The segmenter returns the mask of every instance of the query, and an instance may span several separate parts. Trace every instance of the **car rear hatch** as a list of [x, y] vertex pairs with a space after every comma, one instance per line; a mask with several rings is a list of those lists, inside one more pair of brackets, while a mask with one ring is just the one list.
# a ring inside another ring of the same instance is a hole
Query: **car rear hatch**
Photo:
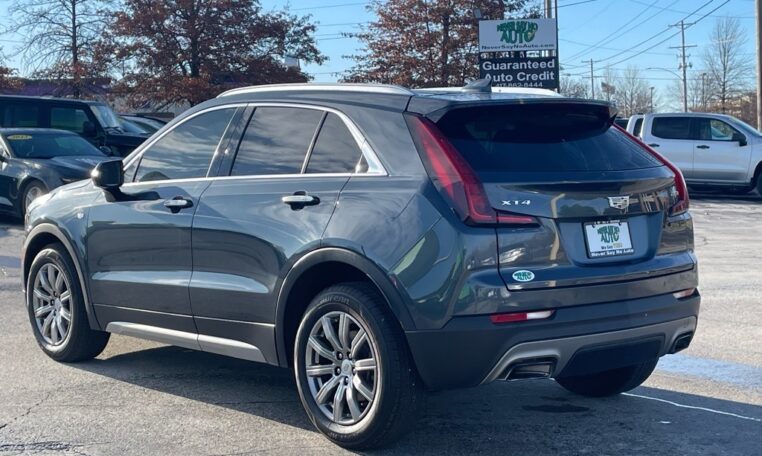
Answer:
[[[422, 137], [417, 122], [438, 138], [441, 146], [461, 175], [472, 175], [463, 179], [468, 210], [457, 210], [459, 196], [448, 193], [447, 168], [437, 161], [435, 152], [422, 154], [432, 180], [454, 204], [455, 210], [467, 224], [491, 226], [497, 234], [499, 271], [509, 291], [549, 290], [587, 285], [616, 284], [667, 275], [693, 269], [691, 226], [679, 226], [686, 222], [687, 194], [681, 175], [671, 164], [617, 127], [613, 126], [614, 112], [607, 104], [555, 98], [531, 103], [494, 103], [454, 105], [425, 119], [416, 116], [410, 125], [415, 137]], [[607, 296], [625, 299], [671, 292], [684, 284], [663, 280], [644, 282], [640, 290], [629, 286], [600, 289]], [[535, 304], [559, 306], [597, 301], [591, 288], [587, 296], [565, 293], [566, 301], [547, 293], [547, 302], [532, 300]], [[483, 212], [495, 211], [493, 223], [486, 219], [482, 223], [465, 214], [480, 204]], [[469, 179], [476, 181], [471, 186], [473, 195], [469, 197]], [[426, 144], [419, 144], [419, 150], [426, 150]], [[479, 191], [485, 201], [479, 202]]]

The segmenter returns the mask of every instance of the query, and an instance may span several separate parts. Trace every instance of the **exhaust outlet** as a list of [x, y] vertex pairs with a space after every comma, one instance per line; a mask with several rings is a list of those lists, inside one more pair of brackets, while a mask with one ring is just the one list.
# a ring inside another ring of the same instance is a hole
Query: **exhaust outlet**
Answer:
[[541, 359], [521, 360], [514, 363], [507, 367], [501, 377], [504, 380], [509, 381], [535, 379], [546, 378], [550, 378], [555, 366], [556, 360], [552, 358], [543, 358]]
[[690, 344], [694, 335], [692, 331], [681, 335], [676, 338], [668, 354], [674, 354], [687, 348]]

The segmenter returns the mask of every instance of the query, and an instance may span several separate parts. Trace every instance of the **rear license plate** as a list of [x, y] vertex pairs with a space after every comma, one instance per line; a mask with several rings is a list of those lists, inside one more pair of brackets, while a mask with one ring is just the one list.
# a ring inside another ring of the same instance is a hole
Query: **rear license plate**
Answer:
[[588, 254], [590, 258], [594, 258], [614, 256], [627, 255], [634, 253], [631, 240], [629, 226], [628, 222], [616, 220], [612, 221], [585, 223], [584, 228], [587, 242]]

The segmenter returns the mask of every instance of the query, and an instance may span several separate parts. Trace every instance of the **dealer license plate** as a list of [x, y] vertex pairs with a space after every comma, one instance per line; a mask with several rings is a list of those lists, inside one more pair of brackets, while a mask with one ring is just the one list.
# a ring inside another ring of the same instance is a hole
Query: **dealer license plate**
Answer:
[[590, 258], [596, 258], [613, 256], [628, 255], [634, 253], [631, 240], [629, 226], [628, 222], [615, 220], [615, 221], [585, 223], [584, 227], [587, 243], [588, 254]]

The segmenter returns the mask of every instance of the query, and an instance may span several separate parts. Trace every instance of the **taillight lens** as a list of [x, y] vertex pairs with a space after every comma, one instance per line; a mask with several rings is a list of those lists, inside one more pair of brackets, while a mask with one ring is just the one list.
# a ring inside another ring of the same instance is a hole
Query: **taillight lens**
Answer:
[[425, 118], [413, 116], [407, 116], [407, 121], [417, 147], [422, 154], [423, 160], [432, 181], [437, 188], [448, 201], [454, 210], [465, 223], [471, 225], [478, 225], [489, 224], [534, 225], [538, 223], [534, 217], [497, 211], [491, 206], [483, 186], [477, 175], [461, 155], [444, 136], [434, 123]]
[[642, 147], [653, 156], [660, 161], [672, 171], [675, 177], [675, 186], [677, 194], [677, 202], [669, 209], [669, 215], [672, 216], [683, 214], [689, 209], [689, 197], [687, 185], [683, 175], [679, 168], [658, 152], [646, 144], [639, 138], [631, 134], [617, 125], [613, 125]]

